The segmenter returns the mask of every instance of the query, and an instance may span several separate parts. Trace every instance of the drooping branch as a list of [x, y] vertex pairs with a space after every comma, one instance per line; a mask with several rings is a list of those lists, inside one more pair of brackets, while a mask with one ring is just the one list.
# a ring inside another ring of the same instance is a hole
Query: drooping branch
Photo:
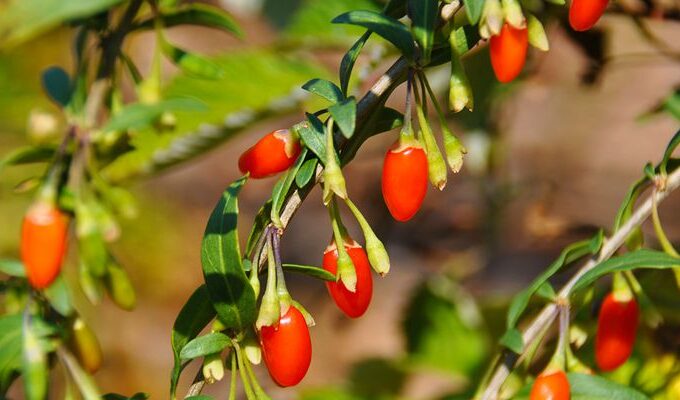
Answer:
[[[624, 245], [626, 240], [633, 231], [649, 218], [652, 212], [654, 202], [659, 203], [669, 196], [671, 192], [680, 187], [680, 168], [669, 175], [666, 182], [665, 190], [656, 190], [645, 199], [631, 216], [629, 220], [609, 237], [605, 239], [604, 243], [597, 256], [593, 257], [584, 264], [559, 291], [558, 297], [564, 297], [568, 295], [576, 282], [586, 273], [594, 268], [602, 262], [612, 257], [620, 247]], [[500, 389], [516, 364], [525, 354], [518, 354], [506, 349], [499, 358], [493, 372], [488, 381], [487, 386], [482, 393], [481, 400], [497, 400]], [[545, 306], [542, 310], [522, 332], [523, 341], [525, 349], [530, 349], [535, 342], [541, 338], [542, 334], [554, 321], [558, 314], [558, 307], [552, 303]]]

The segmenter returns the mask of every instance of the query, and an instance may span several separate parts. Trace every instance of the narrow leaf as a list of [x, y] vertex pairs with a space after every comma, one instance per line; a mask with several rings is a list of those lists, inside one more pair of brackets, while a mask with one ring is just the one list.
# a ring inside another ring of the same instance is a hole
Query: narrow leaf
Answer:
[[579, 290], [588, 287], [601, 277], [616, 272], [640, 269], [668, 269], [680, 266], [680, 259], [661, 251], [646, 249], [640, 249], [620, 256], [611, 258], [602, 262], [584, 274], [574, 285], [570, 293], [574, 293]]
[[184, 366], [181, 362], [180, 353], [181, 349], [192, 339], [196, 337], [211, 320], [215, 317], [216, 313], [212, 306], [208, 292], [205, 285], [201, 285], [190, 297], [179, 313], [174, 323], [171, 337], [171, 341], [174, 358], [174, 364], [171, 377], [171, 397], [175, 398], [176, 389], [180, 374]]
[[575, 243], [565, 248], [557, 259], [524, 290], [516, 295], [513, 299], [508, 310], [507, 321], [507, 329], [513, 329], [526, 308], [532, 295], [551, 277], [563, 267], [588, 254], [595, 254], [601, 247], [603, 240], [603, 232], [599, 231], [592, 239]]
[[307, 265], [293, 264], [283, 264], [284, 270], [307, 275], [309, 276], [327, 281], [336, 281], [337, 277], [330, 272], [322, 268], [314, 266]]
[[354, 65], [362, 49], [372, 32], [371, 31], [367, 31], [356, 41], [343, 57], [340, 64], [339, 71], [339, 76], [341, 87], [341, 92], [346, 96], [348, 93], [349, 82]]
[[420, 47], [421, 65], [426, 65], [429, 61], [434, 41], [434, 35], [435, 25], [438, 14], [438, 0], [409, 0], [410, 15], [412, 20], [412, 28], [413, 34]]
[[238, 209], [238, 195], [247, 179], [243, 177], [234, 182], [225, 190], [210, 217], [205, 232], [201, 248], [201, 259], [204, 277], [212, 303], [217, 313], [218, 318], [227, 329], [242, 331], [255, 322], [256, 314], [256, 301], [254, 292], [243, 269], [237, 229]]
[[26, 273], [24, 268], [23, 263], [17, 260], [7, 259], [0, 259], [0, 272], [1, 272], [10, 276], [21, 277], [25, 277]]
[[19, 148], [4, 156], [0, 161], [0, 171], [6, 166], [26, 164], [40, 162], [46, 162], [52, 159], [56, 149], [52, 146], [28, 146]]
[[293, 128], [299, 135], [304, 145], [309, 149], [321, 160], [326, 160], [326, 147], [323, 123], [315, 116], [311, 114], [307, 114], [308, 120], [297, 124]]
[[500, 339], [499, 342], [501, 345], [518, 354], [522, 353], [524, 347], [522, 334], [515, 328], [507, 330]]
[[577, 400], [608, 400], [612, 399], [621, 400], [649, 400], [649, 397], [634, 389], [608, 380], [600, 376], [577, 373], [569, 373], [568, 377], [570, 385], [572, 399]]
[[295, 178], [296, 185], [301, 188], [307, 185], [314, 175], [316, 171], [318, 163], [318, 159], [315, 157], [305, 161], [299, 169]]
[[357, 106], [355, 98], [349, 98], [349, 99], [342, 101], [331, 106], [328, 109], [335, 122], [339, 127], [344, 136], [349, 139], [354, 133], [356, 125], [356, 114]]
[[345, 97], [339, 87], [332, 82], [324, 79], [315, 78], [305, 83], [302, 88], [321, 97], [326, 99], [334, 104], [344, 100]]
[[184, 360], [188, 360], [220, 352], [231, 345], [231, 339], [227, 336], [218, 332], [212, 332], [194, 339], [187, 343], [182, 349], [180, 353], [180, 358]]
[[348, 12], [337, 17], [331, 22], [335, 23], [348, 24], [362, 26], [374, 32], [396, 46], [408, 60], [414, 60], [415, 48], [411, 34], [406, 26], [397, 20], [388, 16], [372, 11], [357, 10]]
[[203, 103], [196, 99], [184, 97], [183, 97], [162, 100], [156, 103], [150, 104], [137, 103], [131, 104], [125, 107], [117, 114], [111, 118], [102, 130], [106, 132], [127, 130], [132, 129], [140, 129], [149, 126], [159, 118], [165, 111], [206, 111], [207, 109]]

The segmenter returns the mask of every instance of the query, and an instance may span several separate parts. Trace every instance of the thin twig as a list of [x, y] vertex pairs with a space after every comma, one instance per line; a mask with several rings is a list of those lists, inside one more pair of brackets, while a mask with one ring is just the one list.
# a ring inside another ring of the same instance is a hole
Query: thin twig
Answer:
[[[583, 275], [614, 255], [617, 250], [624, 244], [628, 236], [651, 215], [654, 201], [660, 203], [674, 190], [680, 187], [680, 167], [668, 176], [666, 190], [653, 192], [635, 211], [627, 222], [620, 227], [610, 238], [606, 239], [598, 255], [587, 261], [579, 270], [562, 288], [559, 292], [558, 297], [567, 297], [574, 285]], [[481, 397], [482, 400], [497, 400], [499, 391], [515, 365], [525, 354], [520, 355], [505, 349]], [[545, 306], [542, 310], [524, 330], [522, 334], [525, 348], [530, 348], [534, 342], [540, 338], [546, 327], [553, 323], [558, 313], [557, 305], [552, 303]]]

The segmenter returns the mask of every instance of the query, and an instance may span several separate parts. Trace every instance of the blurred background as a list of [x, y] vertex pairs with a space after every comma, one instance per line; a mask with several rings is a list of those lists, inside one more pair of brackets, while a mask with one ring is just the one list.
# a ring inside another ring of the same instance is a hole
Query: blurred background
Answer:
[[[621, 200], [647, 161], [656, 162], [680, 124], [670, 113], [650, 113], [680, 86], [680, 23], [661, 20], [645, 20], [650, 34], [664, 42], [663, 50], [629, 17], [608, 13], [591, 33], [576, 34], [564, 28], [564, 11], [556, 11], [546, 26], [552, 49], [544, 54], [532, 48], [522, 80], [501, 87], [495, 81], [484, 45], [464, 60], [475, 94], [475, 111], [450, 116], [450, 125], [469, 149], [462, 172], [452, 177], [442, 193], [431, 187], [422, 210], [407, 224], [392, 221], [379, 191], [382, 160], [397, 131], [370, 139], [345, 171], [349, 193], [389, 249], [393, 268], [386, 278], [375, 277], [374, 299], [365, 317], [350, 321], [333, 304], [323, 283], [297, 274], [288, 276], [290, 292], [315, 316], [317, 324], [312, 330], [313, 361], [306, 379], [297, 388], [279, 389], [269, 380], [263, 367], [256, 371], [274, 399], [468, 398], [471, 387], [495, 354], [508, 300], [546, 267], [566, 244], [591, 236], [599, 227], [610, 228]], [[111, 179], [128, 181], [138, 201], [138, 216], [121, 223], [121, 236], [113, 251], [128, 270], [137, 289], [138, 305], [134, 312], [124, 312], [107, 302], [93, 308], [80, 293], [74, 293], [79, 309], [99, 335], [105, 352], [104, 367], [95, 375], [104, 392], [147, 392], [154, 398], [167, 398], [172, 356], [170, 345], [171, 326], [181, 306], [202, 280], [199, 251], [207, 217], [223, 189], [240, 175], [236, 163], [239, 154], [265, 133], [294, 124], [323, 103], [302, 93], [299, 86], [313, 77], [335, 78], [341, 57], [363, 30], [329, 23], [334, 16], [351, 9], [380, 9], [380, 4], [370, 0], [223, 0], [217, 4], [233, 13], [246, 34], [241, 40], [211, 29], [173, 27], [169, 36], [173, 42], [214, 57], [226, 71], [225, 78], [207, 82], [178, 72], [170, 63], [164, 65], [168, 92], [193, 94], [210, 104], [210, 112], [196, 120], [178, 118], [178, 131], [196, 129], [203, 123], [227, 123], [257, 109], [272, 114], [200, 157], [162, 171], [145, 171], [143, 149], [133, 156], [141, 161], [136, 173], [112, 165], [108, 172]], [[0, 155], [26, 143], [50, 139], [25, 135], [30, 117], [58, 127], [64, 123], [40, 90], [39, 73], [49, 65], [71, 66], [70, 29], [62, 28], [0, 55]], [[319, 265], [331, 235], [327, 214], [316, 188], [282, 238], [285, 262]], [[0, 178], [0, 257], [16, 257], [21, 217], [32, 196], [16, 192], [25, 178], [42, 173], [42, 166], [3, 169]], [[634, 386], [654, 385], [650, 379], [631, 373], [647, 362], [680, 374], [680, 362], [667, 354], [680, 354], [679, 320], [667, 322], [672, 335], [653, 356], [638, 354], [615, 377]], [[388, 44], [372, 38], [358, 63], [354, 92], [360, 96], [395, 59]], [[247, 236], [252, 218], [270, 194], [275, 179], [252, 181], [240, 195], [242, 240]], [[151, 60], [154, 33], [133, 35], [125, 49], [145, 73]], [[675, 195], [660, 208], [665, 228], [673, 241], [680, 241], [680, 196]], [[432, 71], [429, 77], [443, 102], [447, 97], [449, 71], [446, 66]], [[662, 288], [657, 288], [660, 308], [680, 307], [680, 299], [664, 296]], [[219, 397], [227, 397], [227, 379], [206, 390]], [[389, 106], [403, 109], [404, 87], [390, 99]], [[180, 384], [181, 394], [199, 364], [192, 364]], [[67, 277], [78, 279], [73, 261], [66, 268]], [[573, 270], [556, 277], [558, 283]]]

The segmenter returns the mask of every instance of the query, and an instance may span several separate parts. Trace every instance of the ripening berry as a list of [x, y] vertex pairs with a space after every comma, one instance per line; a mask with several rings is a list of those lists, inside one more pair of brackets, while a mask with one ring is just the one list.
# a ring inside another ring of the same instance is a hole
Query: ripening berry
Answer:
[[60, 272], [63, 258], [65, 253], [68, 222], [67, 217], [54, 206], [44, 202], [39, 202], [31, 206], [24, 217], [21, 234], [21, 256], [29, 283], [36, 289], [43, 289], [49, 286], [56, 278]]
[[283, 387], [293, 386], [299, 383], [304, 377], [311, 363], [311, 340], [307, 324], [303, 315], [296, 307], [290, 306], [286, 314], [279, 319], [278, 326], [263, 326], [260, 332], [260, 341], [266, 365], [273, 380], [279, 385]]
[[72, 328], [72, 335], [71, 342], [74, 352], [83, 368], [90, 373], [94, 373], [100, 368], [102, 361], [102, 354], [100, 346], [96, 336], [89, 326], [86, 325], [82, 319], [78, 317], [73, 321]]
[[301, 151], [301, 147], [298, 139], [289, 129], [282, 129], [270, 133], [266, 135], [241, 155], [238, 162], [239, 168], [242, 173], [249, 173], [251, 178], [265, 178], [276, 174], [286, 170], [293, 165]]
[[412, 218], [420, 208], [427, 192], [428, 178], [428, 161], [424, 150], [414, 143], [403, 147], [398, 140], [387, 152], [384, 161], [382, 175], [382, 191], [385, 202], [392, 216], [398, 221], [403, 222]]
[[532, 387], [530, 395], [530, 400], [570, 400], [570, 384], [564, 371], [559, 370], [554, 372], [548, 373], [544, 372], [537, 377]]
[[615, 369], [622, 365], [628, 359], [632, 352], [635, 343], [637, 327], [639, 318], [639, 307], [634, 297], [627, 301], [621, 301], [616, 299], [614, 294], [610, 293], [604, 300], [601, 307], [598, 320], [598, 327], [595, 342], [595, 350], [596, 362], [599, 368], [603, 371], [610, 371]]
[[499, 34], [491, 37], [490, 42], [490, 54], [492, 66], [495, 74], [498, 80], [503, 83], [507, 83], [513, 80], [520, 74], [525, 63], [528, 45], [528, 32], [526, 28], [518, 29], [505, 22]]
[[603, 14], [608, 4], [608, 0], [573, 0], [569, 12], [569, 21], [572, 28], [576, 31], [584, 31], [588, 30], [594, 26]]
[[[330, 282], [325, 282], [329, 292], [337, 305], [348, 317], [355, 318], [359, 317], [365, 313], [371, 301], [373, 288], [370, 264], [366, 253], [362, 247], [355, 242], [350, 240], [350, 242], [345, 242], [345, 248], [351, 259], [356, 272], [356, 287], [354, 292], [347, 289], [342, 281]], [[324, 269], [336, 275], [337, 269], [338, 253], [336, 244], [333, 242], [325, 250], [322, 264]]]

